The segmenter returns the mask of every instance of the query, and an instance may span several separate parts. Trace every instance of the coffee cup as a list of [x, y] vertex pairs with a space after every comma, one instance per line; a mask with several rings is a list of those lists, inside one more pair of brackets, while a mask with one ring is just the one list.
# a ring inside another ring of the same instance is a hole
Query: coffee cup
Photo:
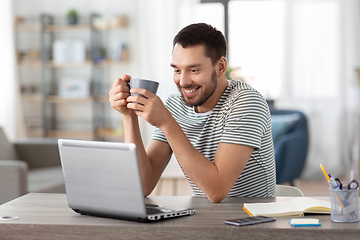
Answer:
[[[159, 83], [155, 81], [146, 79], [130, 79], [130, 88], [139, 88], [146, 89], [150, 91], [155, 94], [156, 94], [158, 89]], [[146, 97], [140, 94], [130, 94], [133, 95], [139, 95], [143, 97]]]

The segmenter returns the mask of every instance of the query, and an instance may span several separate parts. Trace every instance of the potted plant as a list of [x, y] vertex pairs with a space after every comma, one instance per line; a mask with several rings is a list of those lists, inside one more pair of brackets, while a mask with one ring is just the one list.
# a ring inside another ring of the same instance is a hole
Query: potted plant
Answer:
[[78, 14], [76, 10], [74, 9], [72, 9], [68, 11], [67, 14], [67, 18], [68, 24], [73, 24], [71, 25], [77, 24], [78, 20]]

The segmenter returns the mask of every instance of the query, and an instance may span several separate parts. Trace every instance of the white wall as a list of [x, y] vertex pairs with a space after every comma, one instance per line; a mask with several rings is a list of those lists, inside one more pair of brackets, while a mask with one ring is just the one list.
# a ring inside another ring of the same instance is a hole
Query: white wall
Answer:
[[5, 38], [2, 38], [0, 47], [1, 51], [0, 65], [2, 69], [2, 74], [0, 82], [0, 103], [0, 126], [9, 126], [4, 129], [9, 139], [14, 139], [17, 134], [17, 123], [16, 114], [18, 109], [17, 102], [18, 104], [17, 98], [15, 94], [13, 94], [17, 89], [17, 80], [15, 68], [15, 52], [14, 41], [13, 26], [12, 15], [11, 0], [6, 0], [4, 1], [0, 1], [0, 31]]

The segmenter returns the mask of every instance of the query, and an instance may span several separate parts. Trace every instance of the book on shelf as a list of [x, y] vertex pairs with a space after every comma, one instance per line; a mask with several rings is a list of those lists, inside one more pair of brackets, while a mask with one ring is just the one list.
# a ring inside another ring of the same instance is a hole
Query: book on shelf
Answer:
[[251, 216], [267, 216], [271, 217], [288, 216], [299, 216], [303, 215], [307, 213], [316, 214], [331, 214], [331, 202], [316, 199], [307, 197], [298, 197], [300, 198], [295, 198], [288, 201], [275, 202], [265, 203], [244, 203], [243, 209]]

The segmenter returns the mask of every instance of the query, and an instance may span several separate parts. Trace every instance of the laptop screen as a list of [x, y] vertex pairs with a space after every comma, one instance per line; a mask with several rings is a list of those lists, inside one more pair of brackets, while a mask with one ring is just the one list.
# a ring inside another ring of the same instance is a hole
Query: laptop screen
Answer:
[[138, 218], [146, 218], [146, 213], [136, 148], [135, 144], [129, 143], [121, 143], [59, 139], [58, 142], [62, 167], [64, 175], [66, 191], [69, 206], [75, 211], [87, 214], [98, 215], [106, 215], [111, 217]]

